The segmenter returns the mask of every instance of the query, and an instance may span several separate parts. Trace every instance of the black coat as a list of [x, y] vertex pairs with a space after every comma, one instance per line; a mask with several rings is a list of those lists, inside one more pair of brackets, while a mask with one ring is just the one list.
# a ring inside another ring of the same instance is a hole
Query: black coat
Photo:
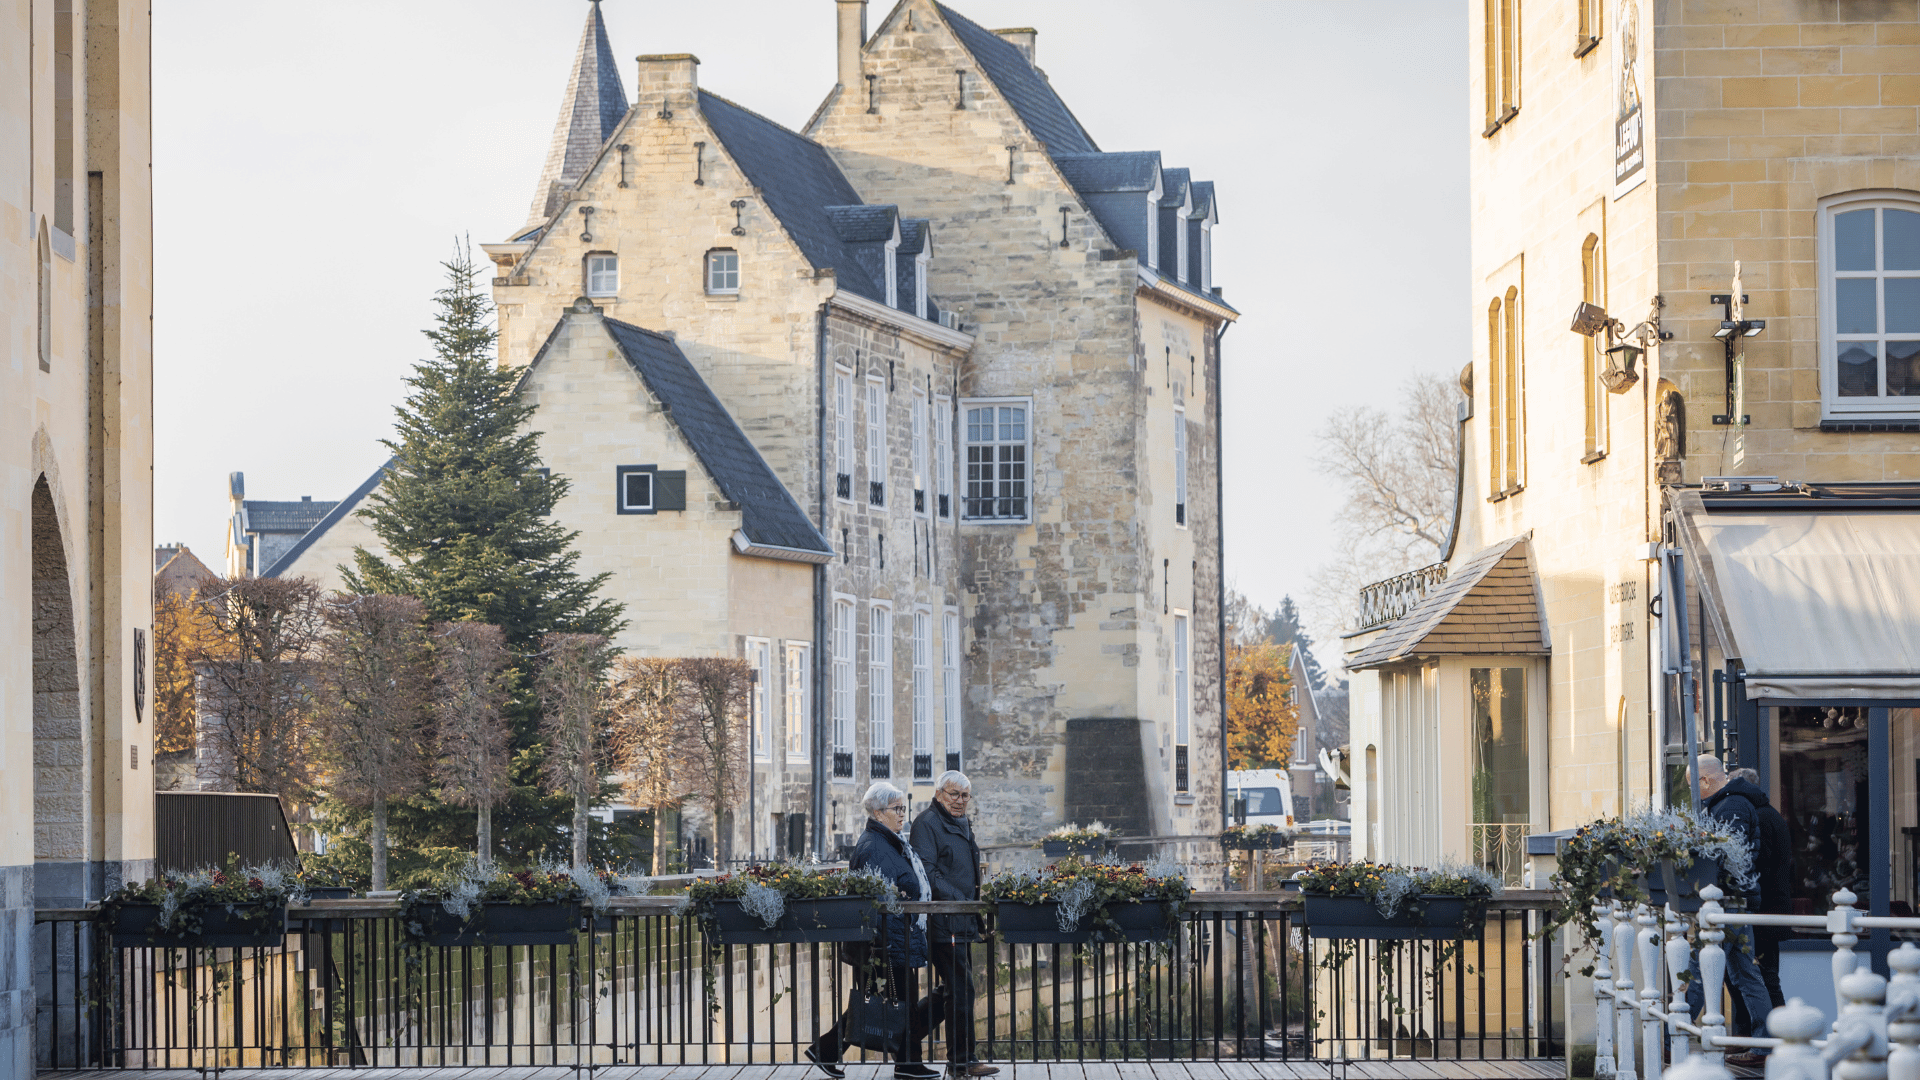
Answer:
[[1725, 820], [1745, 819], [1750, 813], [1753, 831], [1747, 834], [1754, 846], [1755, 864], [1759, 880], [1759, 911], [1773, 913], [1791, 913], [1791, 838], [1789, 826], [1783, 815], [1772, 806], [1764, 790], [1744, 779], [1735, 779], [1705, 803], [1710, 814]]
[[[877, 820], [870, 817], [849, 858], [849, 868], [853, 870], [873, 869], [892, 882], [903, 901], [921, 901], [919, 881], [902, 838]], [[899, 963], [904, 956], [910, 966], [925, 966], [928, 955], [927, 937], [915, 916], [886, 914], [882, 912], [880, 918], [888, 953], [893, 963]]]
[[[953, 818], [935, 801], [914, 820], [910, 833], [911, 843], [922, 859], [931, 885], [934, 899], [938, 901], [973, 901], [978, 899], [979, 850], [966, 821]], [[929, 928], [934, 940], [976, 941], [980, 939], [982, 926], [979, 917], [974, 915], [935, 915], [930, 917]]]
[[1704, 800], [1703, 807], [1711, 817], [1728, 825], [1748, 842], [1753, 852], [1754, 866], [1760, 877], [1759, 902], [1763, 905], [1768, 898], [1767, 877], [1776, 874], [1785, 875], [1784, 865], [1778, 871], [1768, 865], [1758, 809], [1768, 804], [1767, 796], [1760, 788], [1745, 779], [1733, 778], [1712, 796]]

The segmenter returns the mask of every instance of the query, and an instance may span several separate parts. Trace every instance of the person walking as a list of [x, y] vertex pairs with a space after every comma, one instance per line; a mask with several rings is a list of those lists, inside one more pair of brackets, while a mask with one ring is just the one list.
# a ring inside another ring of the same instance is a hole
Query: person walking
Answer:
[[[1760, 787], [1757, 770], [1739, 767], [1730, 773], [1742, 786], [1728, 786], [1729, 797], [1743, 798], [1753, 805], [1759, 832], [1756, 860], [1760, 890], [1758, 912], [1766, 914], [1791, 914], [1792, 844], [1788, 822]], [[1789, 933], [1786, 927], [1761, 926], [1752, 928], [1758, 966], [1772, 1006], [1777, 1009], [1786, 1003], [1779, 978], [1780, 944]]]
[[[972, 943], [981, 940], [981, 924], [978, 915], [932, 915], [929, 928], [930, 960], [940, 982], [926, 1000], [915, 1006], [915, 1012], [946, 1023], [948, 1078], [992, 1076], [1001, 1070], [975, 1059], [975, 992], [971, 960]], [[938, 778], [932, 803], [914, 819], [909, 842], [926, 866], [935, 901], [974, 901], [978, 900], [980, 855], [968, 818], [972, 797], [970, 781], [961, 771], [947, 771]]]
[[[892, 882], [901, 899], [923, 902], [933, 899], [929, 879], [920, 857], [902, 835], [907, 825], [908, 805], [905, 793], [883, 780], [871, 784], [862, 801], [870, 818], [849, 859], [850, 870], [873, 869]], [[884, 947], [884, 964], [855, 964], [860, 986], [868, 989], [882, 986], [895, 1001], [915, 1001], [915, 970], [927, 966], [927, 916], [881, 913], [877, 936]], [[939, 1080], [941, 1073], [921, 1063], [922, 1043], [931, 1028], [930, 1010], [911, 1009], [906, 1044], [893, 1069], [895, 1080]], [[840, 1063], [845, 1043], [842, 1031], [844, 1018], [805, 1049], [805, 1057], [833, 1080], [846, 1076]], [[876, 969], [884, 969], [884, 980]]]
[[[1703, 809], [1749, 843], [1758, 870], [1762, 851], [1760, 826], [1755, 808], [1767, 798], [1755, 784], [1731, 777], [1718, 757], [1704, 753], [1697, 758]], [[1764, 1037], [1772, 1005], [1758, 967], [1750, 926], [1727, 927], [1723, 944], [1727, 963], [1727, 980], [1746, 1018], [1743, 1025], [1736, 1014], [1733, 1033], [1744, 1037]], [[1703, 1011], [1704, 997], [1697, 951], [1694, 955], [1686, 999], [1696, 1018]], [[1764, 1062], [1765, 1054], [1755, 1050], [1730, 1056], [1730, 1064], [1751, 1066]], [[1757, 908], [1763, 895], [1753, 890], [1746, 895], [1749, 908]]]

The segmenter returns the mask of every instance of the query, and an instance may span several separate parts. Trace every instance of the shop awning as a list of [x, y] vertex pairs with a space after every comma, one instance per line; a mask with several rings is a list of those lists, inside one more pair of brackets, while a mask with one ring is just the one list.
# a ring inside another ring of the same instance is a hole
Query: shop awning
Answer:
[[1699, 492], [1688, 491], [1675, 498], [1680, 538], [1692, 581], [1703, 592], [1707, 614], [1727, 656], [1741, 659], [1748, 698], [1798, 701], [1920, 699], [1920, 513], [1896, 509], [1834, 508], [1762, 512], [1729, 500], [1706, 503]]

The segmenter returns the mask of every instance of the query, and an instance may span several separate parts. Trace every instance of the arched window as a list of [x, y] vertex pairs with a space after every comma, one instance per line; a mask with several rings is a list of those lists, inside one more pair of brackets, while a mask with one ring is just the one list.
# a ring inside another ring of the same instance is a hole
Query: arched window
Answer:
[[1920, 195], [1897, 192], [1869, 192], [1840, 196], [1823, 203], [1820, 210], [1821, 342], [1824, 418], [1842, 421], [1866, 418], [1920, 420]]
[[716, 295], [737, 294], [740, 289], [739, 257], [734, 249], [713, 249], [707, 253], [705, 261], [705, 281], [707, 293]]
[[51, 345], [53, 296], [52, 275], [52, 262], [48, 224], [43, 216], [39, 220], [37, 252], [37, 345], [39, 368], [43, 371], [51, 371]]
[[1489, 304], [1487, 316], [1487, 346], [1486, 401], [1487, 435], [1486, 450], [1489, 473], [1489, 497], [1499, 497], [1505, 489], [1502, 455], [1504, 423], [1502, 416], [1502, 375], [1501, 348], [1502, 300], [1497, 295]]
[[1487, 391], [1489, 499], [1497, 500], [1516, 493], [1524, 486], [1524, 370], [1521, 357], [1520, 295], [1516, 285], [1491, 300], [1488, 310], [1488, 381]]
[[[1584, 462], [1591, 463], [1605, 456], [1608, 448], [1608, 393], [1600, 378], [1605, 365], [1605, 354], [1601, 351], [1606, 338], [1582, 334], [1584, 361], [1585, 432], [1585, 451]], [[1590, 233], [1583, 244], [1581, 255], [1583, 300], [1598, 307], [1605, 307], [1604, 267], [1598, 236]]]

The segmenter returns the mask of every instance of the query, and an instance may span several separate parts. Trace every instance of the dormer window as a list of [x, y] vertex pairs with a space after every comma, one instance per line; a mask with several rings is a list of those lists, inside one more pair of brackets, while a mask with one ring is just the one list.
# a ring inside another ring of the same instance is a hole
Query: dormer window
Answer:
[[1188, 266], [1189, 262], [1189, 252], [1188, 223], [1193, 210], [1190, 190], [1182, 205], [1177, 209], [1175, 220], [1177, 237], [1176, 270], [1177, 280], [1184, 284], [1189, 282]]
[[587, 258], [587, 295], [594, 297], [616, 296], [619, 288], [618, 265], [617, 256], [609, 253], [590, 254]]
[[897, 309], [900, 303], [899, 295], [897, 257], [901, 239], [898, 223], [896, 219], [892, 235], [885, 245], [885, 270], [886, 306]]
[[1146, 255], [1149, 268], [1159, 269], [1159, 202], [1162, 196], [1161, 186], [1157, 174], [1155, 184], [1147, 198], [1147, 228]]
[[929, 235], [923, 238], [921, 249], [915, 256], [915, 294], [914, 313], [923, 320], [929, 318], [927, 282], [927, 274], [931, 250], [931, 240]]
[[708, 252], [706, 258], [706, 293], [716, 295], [738, 294], [740, 287], [738, 253], [731, 249], [715, 249]]

